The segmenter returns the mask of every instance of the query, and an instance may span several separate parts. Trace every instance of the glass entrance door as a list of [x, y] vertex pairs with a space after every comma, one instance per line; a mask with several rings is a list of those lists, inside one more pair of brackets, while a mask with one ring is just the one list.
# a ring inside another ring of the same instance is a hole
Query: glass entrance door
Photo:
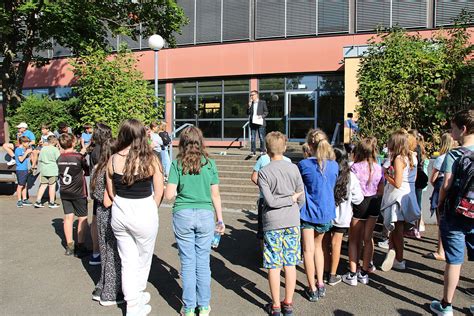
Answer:
[[287, 92], [285, 106], [286, 128], [286, 134], [290, 141], [304, 141], [307, 133], [310, 129], [316, 127], [317, 117], [317, 105], [316, 101], [317, 97], [315, 92]]

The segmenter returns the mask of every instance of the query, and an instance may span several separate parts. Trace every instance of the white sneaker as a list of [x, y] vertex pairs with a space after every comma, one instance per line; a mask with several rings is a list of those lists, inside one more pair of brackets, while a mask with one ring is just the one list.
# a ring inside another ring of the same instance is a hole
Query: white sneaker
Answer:
[[403, 259], [400, 263], [399, 261], [395, 259], [393, 263], [393, 268], [399, 270], [405, 270], [406, 268], [406, 261], [404, 260]]
[[364, 277], [359, 271], [357, 274], [357, 281], [364, 285], [369, 283], [369, 277], [367, 273]]
[[358, 280], [357, 273], [352, 276], [351, 277], [350, 271], [342, 276], [342, 281], [347, 284], [353, 286], [357, 286]]
[[141, 293], [141, 296], [139, 300], [140, 300], [139, 304], [144, 305], [145, 305], [150, 302], [151, 296], [149, 292], [145, 292], [145, 291]]
[[8, 167], [9, 166], [12, 166], [16, 164], [16, 161], [14, 157], [12, 157], [12, 159], [6, 163]]
[[393, 266], [395, 258], [395, 250], [393, 249], [391, 249], [387, 252], [386, 257], [382, 264], [381, 269], [381, 270], [386, 272], [391, 270]]
[[378, 242], [378, 247], [385, 249], [389, 249], [389, 241], [387, 238], [386, 240]]
[[111, 306], [123, 304], [126, 301], [122, 300], [109, 300], [111, 301], [107, 300], [106, 301], [102, 300], [99, 300], [100, 305], [103, 306]]
[[147, 315], [151, 312], [151, 308], [152, 309], [150, 305], [143, 305], [137, 304], [130, 308], [127, 305], [127, 309], [126, 316], [142, 316]]

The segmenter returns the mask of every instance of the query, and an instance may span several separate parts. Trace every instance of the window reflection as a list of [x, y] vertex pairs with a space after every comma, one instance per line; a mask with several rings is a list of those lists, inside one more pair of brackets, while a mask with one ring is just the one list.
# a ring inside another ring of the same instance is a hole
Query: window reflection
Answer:
[[178, 119], [186, 119], [195, 118], [196, 110], [196, 99], [195, 95], [190, 95], [186, 96], [176, 96], [175, 99], [175, 118]]
[[221, 118], [222, 97], [219, 93], [219, 95], [203, 95], [199, 97], [198, 113], [199, 119], [214, 118]]
[[247, 93], [243, 94], [224, 94], [224, 118], [247, 118], [247, 109], [248, 105], [249, 97]]

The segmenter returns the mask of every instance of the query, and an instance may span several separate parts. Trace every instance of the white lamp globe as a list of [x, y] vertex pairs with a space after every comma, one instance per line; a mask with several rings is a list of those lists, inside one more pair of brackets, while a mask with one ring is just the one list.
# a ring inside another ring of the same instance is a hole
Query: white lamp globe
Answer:
[[159, 35], [155, 34], [151, 36], [150, 37], [148, 40], [148, 44], [151, 49], [155, 50], [159, 50], [163, 48], [164, 44], [164, 39]]

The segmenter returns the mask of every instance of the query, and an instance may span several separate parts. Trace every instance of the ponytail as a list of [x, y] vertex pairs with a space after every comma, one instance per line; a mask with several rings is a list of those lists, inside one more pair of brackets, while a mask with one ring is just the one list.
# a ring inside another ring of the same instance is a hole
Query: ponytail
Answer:
[[321, 171], [324, 170], [326, 160], [335, 160], [336, 156], [332, 147], [328, 141], [326, 134], [322, 130], [318, 129], [313, 129], [308, 132], [307, 138], [307, 142], [311, 149], [312, 154], [316, 159]]

